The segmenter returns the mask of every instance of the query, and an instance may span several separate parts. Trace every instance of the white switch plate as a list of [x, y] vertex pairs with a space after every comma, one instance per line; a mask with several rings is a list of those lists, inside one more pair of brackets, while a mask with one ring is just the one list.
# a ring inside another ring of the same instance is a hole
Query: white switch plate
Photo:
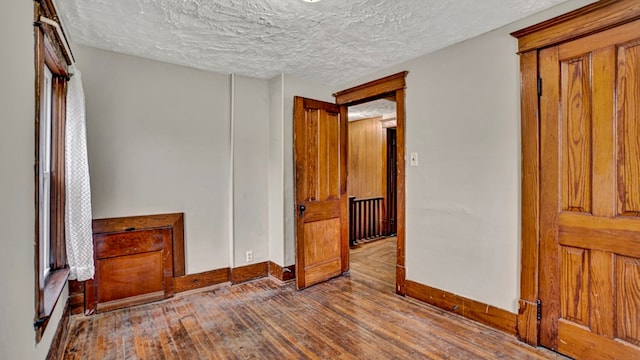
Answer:
[[410, 153], [410, 166], [418, 166], [418, 153]]
[[250, 250], [246, 252], [246, 262], [248, 263], [253, 261], [253, 254], [252, 250]]

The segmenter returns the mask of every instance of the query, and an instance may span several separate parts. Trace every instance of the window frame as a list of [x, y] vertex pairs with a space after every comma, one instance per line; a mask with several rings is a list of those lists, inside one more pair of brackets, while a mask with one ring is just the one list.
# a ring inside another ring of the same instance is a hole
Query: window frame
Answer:
[[[67, 281], [69, 270], [66, 261], [65, 224], [65, 137], [67, 82], [69, 78], [68, 66], [72, 63], [72, 56], [62, 44], [63, 39], [53, 26], [40, 22], [41, 16], [58, 21], [56, 10], [52, 0], [34, 1], [35, 71], [35, 184], [34, 192], [35, 220], [35, 309], [34, 329], [36, 333], [36, 342], [40, 341], [55, 307]], [[50, 186], [48, 199], [42, 199], [46, 194], [41, 194], [42, 166], [47, 161], [43, 157], [41, 131], [48, 116], [42, 116], [45, 109], [50, 112]], [[47, 93], [44, 88], [47, 68], [51, 73], [50, 89], [51, 99], [44, 99]], [[41, 217], [48, 216], [49, 220], [49, 228], [41, 228]], [[48, 234], [48, 239], [43, 239], [41, 234]], [[50, 107], [46, 109], [46, 101], [50, 101]]]

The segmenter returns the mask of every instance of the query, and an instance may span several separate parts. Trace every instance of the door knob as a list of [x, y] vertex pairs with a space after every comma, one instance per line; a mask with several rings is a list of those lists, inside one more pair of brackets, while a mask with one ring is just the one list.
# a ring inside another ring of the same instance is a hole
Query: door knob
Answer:
[[306, 209], [305, 205], [301, 204], [300, 203], [298, 210], [299, 208], [299, 217], [302, 217]]

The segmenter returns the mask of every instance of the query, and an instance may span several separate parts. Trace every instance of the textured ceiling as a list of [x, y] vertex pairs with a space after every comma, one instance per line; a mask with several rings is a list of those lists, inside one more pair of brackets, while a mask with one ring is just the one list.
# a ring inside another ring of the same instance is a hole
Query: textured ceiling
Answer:
[[396, 114], [396, 102], [385, 99], [379, 99], [377, 100], [371, 101], [361, 104], [348, 107], [348, 117], [349, 121], [353, 121], [380, 116], [384, 118], [395, 118]]
[[231, 73], [260, 78], [270, 78], [282, 73], [331, 85], [342, 84], [373, 72], [483, 33], [564, 1], [558, 0], [326, 0], [309, 4], [300, 0], [59, 0], [57, 5], [71, 42], [221, 73]]

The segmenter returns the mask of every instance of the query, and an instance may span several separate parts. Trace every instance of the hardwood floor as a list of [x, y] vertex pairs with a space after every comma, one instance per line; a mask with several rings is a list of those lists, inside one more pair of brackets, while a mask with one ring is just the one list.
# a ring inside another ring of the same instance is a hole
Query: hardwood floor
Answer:
[[350, 266], [351, 278], [355, 281], [360, 281], [366, 283], [370, 283], [382, 292], [395, 293], [395, 285], [396, 247], [396, 238], [392, 237], [370, 242], [361, 243], [350, 251]]
[[65, 359], [445, 359], [559, 359], [564, 358], [549, 351], [530, 347], [505, 334], [438, 309], [394, 294], [395, 238], [390, 238], [366, 244], [352, 251], [351, 274], [297, 292], [292, 283], [283, 284], [270, 279], [266, 279], [178, 296], [168, 300], [88, 317], [80, 315], [72, 318], [70, 332], [65, 351]]

